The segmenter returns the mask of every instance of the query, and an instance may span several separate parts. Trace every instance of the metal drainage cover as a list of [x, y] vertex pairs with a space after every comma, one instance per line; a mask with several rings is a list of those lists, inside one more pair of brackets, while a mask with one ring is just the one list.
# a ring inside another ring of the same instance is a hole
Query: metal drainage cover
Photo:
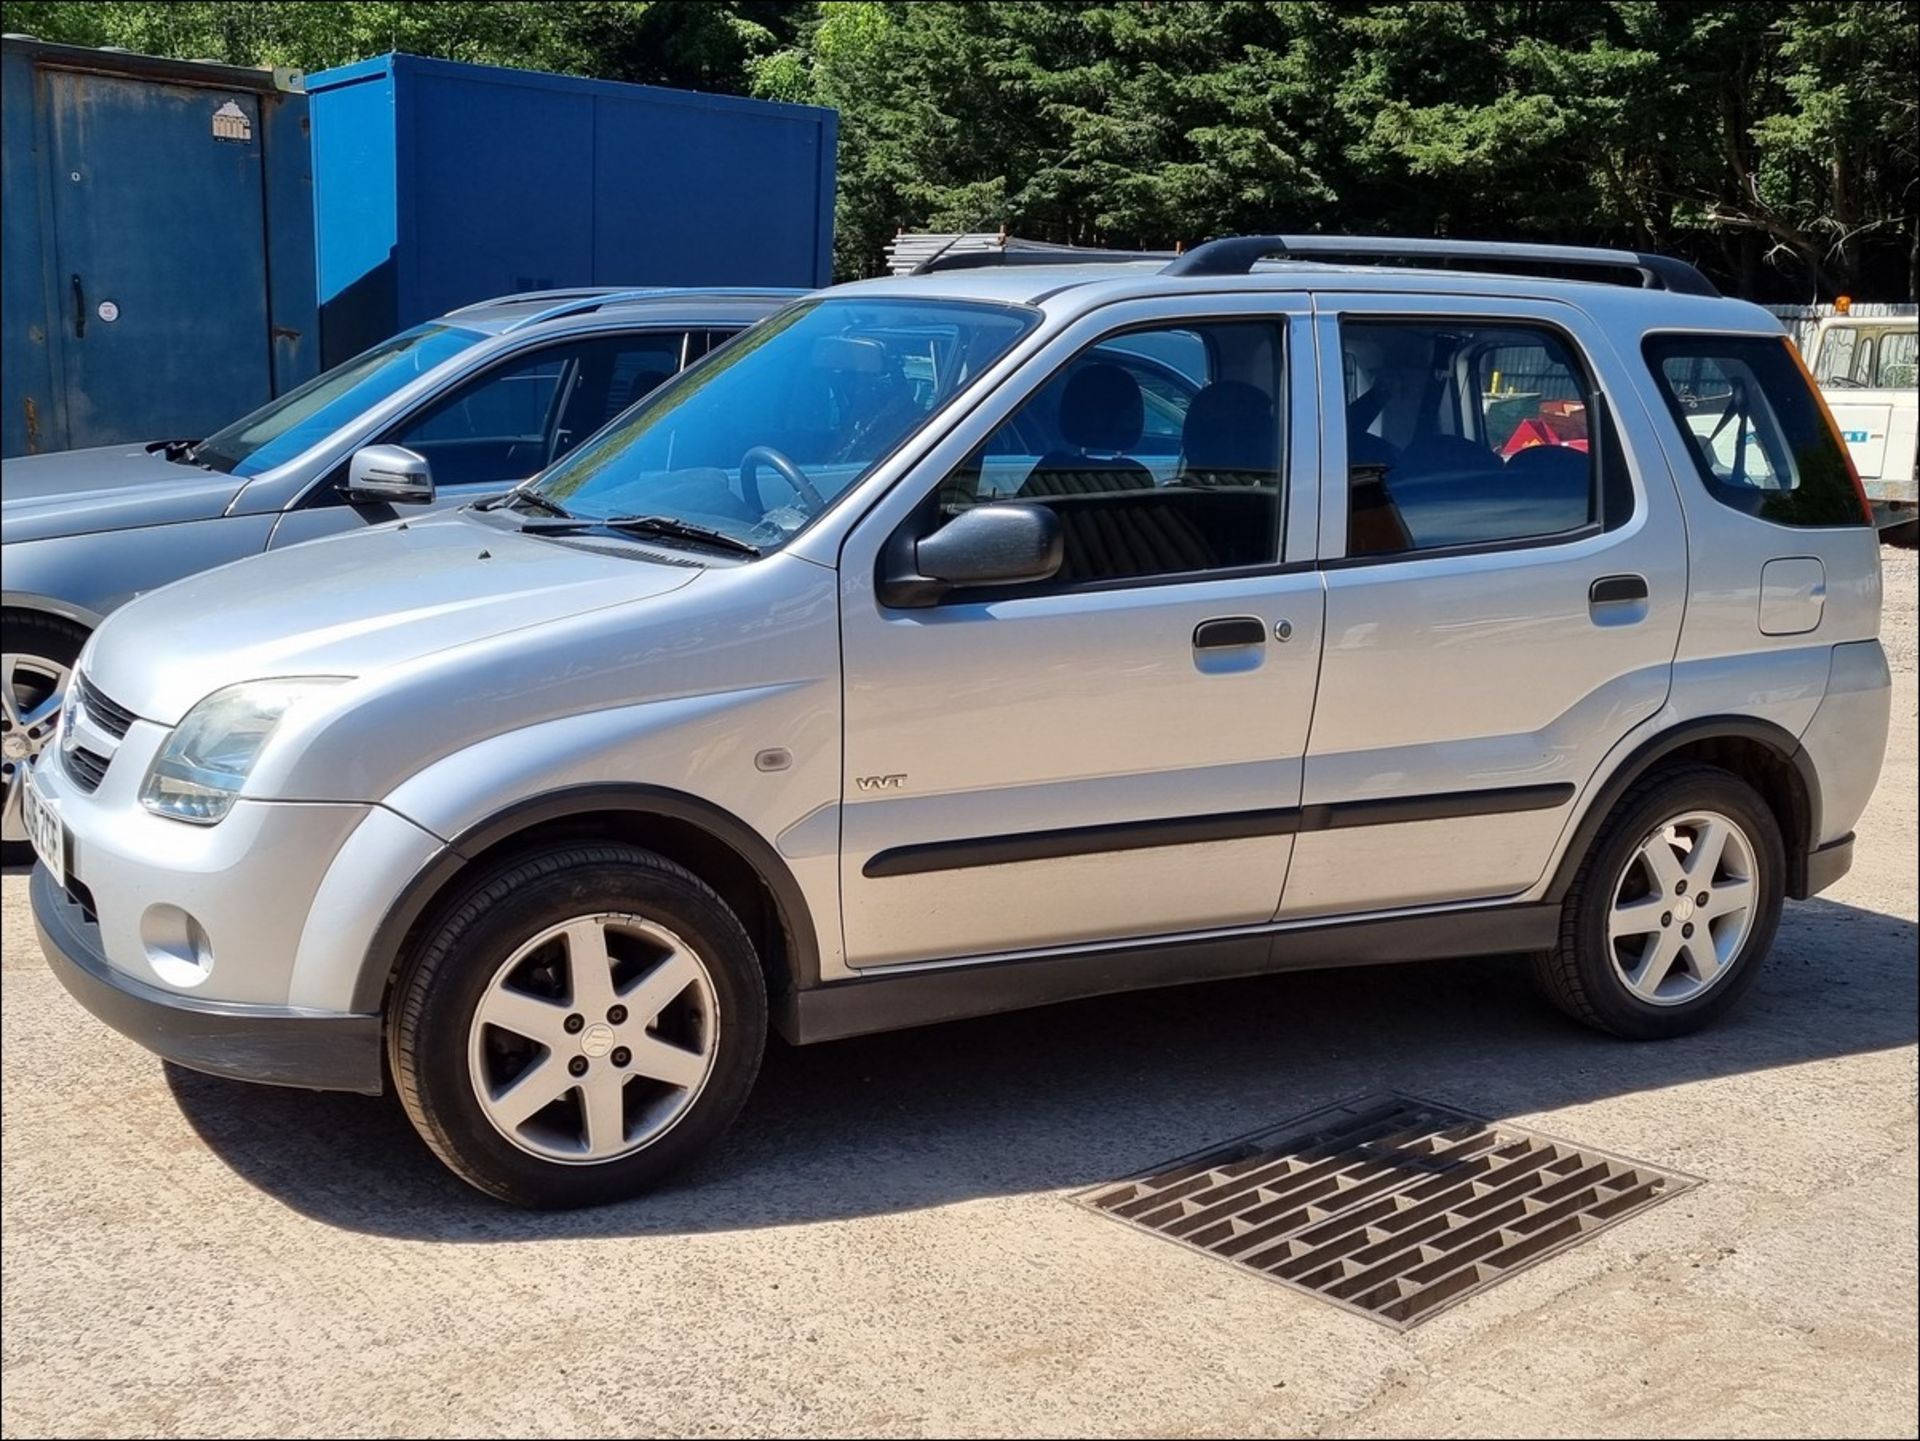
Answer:
[[1403, 1329], [1700, 1182], [1697, 1178], [1629, 1161], [1415, 1098], [1389, 1093], [1337, 1104], [1075, 1197], [1082, 1204]]

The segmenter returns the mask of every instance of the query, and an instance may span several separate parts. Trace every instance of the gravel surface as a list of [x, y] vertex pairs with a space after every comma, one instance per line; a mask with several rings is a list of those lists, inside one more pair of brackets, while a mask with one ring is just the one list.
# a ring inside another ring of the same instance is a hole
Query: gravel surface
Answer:
[[[250, 1088], [167, 1068], [86, 1016], [44, 969], [26, 912], [24, 876], [4, 878], [1, 1430], [7, 1436], [147, 1433], [348, 1436], [397, 1434], [1906, 1435], [1916, 1434], [1916, 714], [1914, 553], [1887, 552], [1887, 641], [1896, 672], [1894, 739], [1851, 874], [1825, 897], [1789, 907], [1773, 957], [1744, 1005], [1713, 1032], [1674, 1043], [1628, 1046], [1571, 1027], [1533, 998], [1518, 965], [1483, 961], [1285, 976], [1114, 999], [797, 1051], [776, 1046], [738, 1130], [684, 1185], [638, 1204], [560, 1217], [516, 1214], [468, 1192], [427, 1157], [389, 1101]], [[1705, 1178], [1705, 1184], [1402, 1335], [1070, 1205], [1075, 1190], [1362, 1091], [1407, 1090]]]
[[1920, 606], [1920, 551], [1884, 545], [1881, 550], [1884, 588], [1882, 637], [1891, 668], [1897, 673], [1914, 673], [1916, 669], [1916, 637], [1920, 635], [1920, 627], [1916, 627], [1916, 608]]

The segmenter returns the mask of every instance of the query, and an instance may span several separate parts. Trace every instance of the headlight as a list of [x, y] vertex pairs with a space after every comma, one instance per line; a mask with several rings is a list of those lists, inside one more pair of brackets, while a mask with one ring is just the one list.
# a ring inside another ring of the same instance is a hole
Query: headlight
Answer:
[[140, 801], [152, 813], [199, 824], [215, 824], [226, 816], [274, 729], [295, 704], [317, 691], [342, 683], [347, 677], [303, 677], [242, 683], [217, 691], [200, 701], [174, 730], [150, 766], [142, 786]]

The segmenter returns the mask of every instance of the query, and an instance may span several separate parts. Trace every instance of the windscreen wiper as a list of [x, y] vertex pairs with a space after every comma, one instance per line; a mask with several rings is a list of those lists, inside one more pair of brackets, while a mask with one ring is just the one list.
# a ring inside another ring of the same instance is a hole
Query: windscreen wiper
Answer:
[[567, 521], [579, 519], [558, 503], [532, 489], [518, 487], [490, 500], [477, 503], [473, 509], [484, 511], [512, 507], [515, 502], [523, 501], [550, 516]]
[[720, 530], [664, 515], [612, 516], [596, 523], [608, 529], [639, 535], [682, 539], [704, 544], [735, 553], [758, 557], [763, 553], [760, 547]]
[[218, 468], [198, 455], [199, 446], [204, 442], [196, 440], [174, 440], [147, 447], [149, 453], [158, 453], [169, 463], [193, 465], [217, 473]]
[[540, 534], [562, 534], [597, 529], [642, 536], [685, 540], [740, 554], [756, 557], [764, 553], [760, 547], [722, 531], [664, 515], [617, 516], [601, 519], [579, 515], [570, 515], [562, 517], [526, 519], [519, 524], [522, 531]]

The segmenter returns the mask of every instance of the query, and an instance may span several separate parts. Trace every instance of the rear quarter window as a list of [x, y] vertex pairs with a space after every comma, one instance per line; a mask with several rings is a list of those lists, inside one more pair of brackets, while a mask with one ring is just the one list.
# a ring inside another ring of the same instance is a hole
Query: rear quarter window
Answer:
[[1842, 445], [1785, 338], [1676, 335], [1651, 336], [1644, 344], [1645, 356], [1707, 492], [1723, 505], [1777, 524], [1808, 528], [1867, 524], [1863, 503]]

